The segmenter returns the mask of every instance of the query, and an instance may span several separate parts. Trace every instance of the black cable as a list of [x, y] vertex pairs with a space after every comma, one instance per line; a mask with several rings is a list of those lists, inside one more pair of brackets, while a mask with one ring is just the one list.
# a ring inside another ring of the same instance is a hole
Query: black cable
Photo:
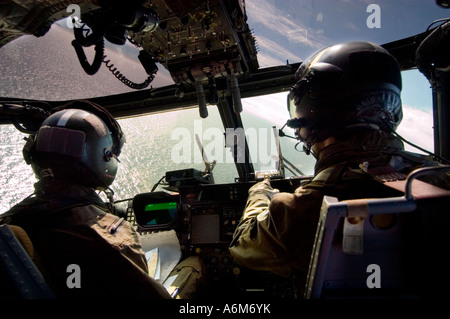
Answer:
[[164, 175], [153, 187], [151, 191], [152, 192], [158, 187], [161, 182], [165, 177]]
[[384, 124], [386, 129], [388, 129], [390, 133], [397, 137], [402, 141], [419, 150], [442, 161], [442, 162], [449, 163], [450, 165], [450, 161], [438, 155], [419, 146], [409, 141], [404, 138], [392, 128], [389, 124], [387, 120], [383, 120], [383, 124]]
[[103, 60], [104, 52], [104, 40], [102, 37], [95, 45], [95, 55], [93, 63], [89, 64], [83, 48], [81, 44], [76, 40], [71, 41], [74, 48], [80, 63], [85, 72], [90, 75], [93, 75], [97, 73], [100, 67]]
[[444, 162], [448, 164], [450, 164], [450, 161], [436, 154], [421, 147], [407, 140], [397, 133], [398, 132], [393, 131], [393, 134], [401, 140], [406, 143], [413, 147], [426, 153], [429, 155], [434, 157], [438, 159], [442, 162]]
[[144, 82], [140, 83], [136, 83], [130, 80], [118, 70], [117, 69], [113, 63], [112, 64], [110, 60], [107, 60], [107, 56], [103, 55], [102, 61], [115, 77], [119, 80], [124, 84], [133, 89], [139, 90], [148, 87], [150, 83], [154, 80], [156, 73], [156, 72], [148, 76], [148, 77]]
[[439, 19], [434, 21], [427, 27], [426, 31], [428, 34], [428, 32], [433, 25], [439, 22], [444, 22], [440, 25], [442, 25], [447, 22], [450, 21], [450, 18], [441, 18], [443, 19]]
[[127, 201], [133, 200], [133, 198], [128, 198], [120, 200], [115, 200], [114, 203], [115, 204]]
[[[104, 31], [100, 30], [102, 31], [97, 30], [97, 31], [91, 33], [91, 29], [90, 28], [86, 28], [86, 24], [84, 24], [79, 28], [74, 28], [74, 36], [76, 40], [81, 46], [85, 47], [89, 47], [96, 44], [97, 43], [103, 38], [104, 32]], [[75, 21], [72, 22], [75, 23]]]

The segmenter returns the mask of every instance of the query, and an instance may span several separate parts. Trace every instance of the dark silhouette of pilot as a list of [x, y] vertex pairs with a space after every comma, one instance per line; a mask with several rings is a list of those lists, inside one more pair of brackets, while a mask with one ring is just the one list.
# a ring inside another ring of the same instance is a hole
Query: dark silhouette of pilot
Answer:
[[303, 62], [296, 73], [297, 81], [289, 93], [288, 106], [291, 118], [287, 124], [296, 130], [297, 137], [304, 145], [305, 152], [313, 154], [316, 159], [315, 171], [313, 179], [291, 193], [281, 193], [271, 187], [269, 178], [250, 187], [247, 204], [230, 246], [230, 251], [237, 262], [250, 268], [269, 271], [287, 277], [295, 274], [299, 281], [299, 287], [304, 287], [321, 205], [324, 195], [334, 196], [341, 200], [350, 199], [401, 196], [401, 192], [385, 185], [382, 181], [386, 175], [391, 179], [403, 180], [409, 172], [420, 167], [437, 165], [430, 157], [405, 151], [403, 143], [394, 133], [402, 118], [402, 105], [400, 95], [402, 87], [400, 68], [395, 58], [380, 46], [367, 42], [349, 42], [331, 46], [317, 52]]
[[35, 185], [35, 193], [1, 216], [5, 223], [22, 227], [30, 237], [38, 257], [35, 261], [57, 297], [94, 297], [99, 298], [116, 297], [137, 298], [171, 298], [165, 288], [149, 276], [147, 263], [139, 235], [131, 225], [122, 218], [111, 214], [111, 207], [102, 201], [95, 191], [107, 189], [114, 181], [119, 163], [118, 158], [124, 142], [124, 136], [119, 125], [106, 110], [95, 104], [81, 100], [61, 107], [44, 120], [36, 134], [29, 139], [24, 149], [25, 158], [32, 167], [39, 180]]

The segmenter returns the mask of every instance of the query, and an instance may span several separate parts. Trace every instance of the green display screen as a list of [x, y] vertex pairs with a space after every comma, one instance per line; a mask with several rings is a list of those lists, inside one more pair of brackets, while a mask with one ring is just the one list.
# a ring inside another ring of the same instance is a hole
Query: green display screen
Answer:
[[175, 217], [177, 210], [177, 202], [163, 202], [159, 203], [153, 203], [145, 205], [144, 212], [146, 213], [140, 216], [141, 222], [142, 222], [146, 225], [160, 225], [169, 223], [173, 221]]
[[158, 211], [165, 211], [165, 210], [169, 211], [176, 210], [177, 206], [177, 203], [175, 202], [166, 202], [162, 203], [154, 203], [146, 205], [145, 210], [145, 211], [149, 212]]

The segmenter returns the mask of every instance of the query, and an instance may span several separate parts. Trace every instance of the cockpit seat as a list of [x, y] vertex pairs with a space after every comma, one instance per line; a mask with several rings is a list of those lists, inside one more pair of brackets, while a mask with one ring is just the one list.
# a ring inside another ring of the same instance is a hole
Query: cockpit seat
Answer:
[[41, 272], [33, 260], [36, 256], [37, 257], [31, 241], [26, 232], [20, 227], [13, 225], [5, 225], [0, 225], [0, 298], [8, 298], [39, 299], [54, 298], [53, 293], [47, 284]]
[[417, 177], [435, 172], [441, 173], [450, 167], [440, 167], [435, 170], [428, 168], [415, 171], [408, 176], [405, 184], [405, 195], [400, 197], [373, 199], [358, 199], [339, 202], [335, 197], [324, 196], [304, 294], [305, 299], [378, 298], [437, 298], [448, 280], [448, 271], [446, 257], [448, 250], [448, 229], [450, 218], [450, 192], [446, 191], [414, 195], [412, 189], [412, 181]]

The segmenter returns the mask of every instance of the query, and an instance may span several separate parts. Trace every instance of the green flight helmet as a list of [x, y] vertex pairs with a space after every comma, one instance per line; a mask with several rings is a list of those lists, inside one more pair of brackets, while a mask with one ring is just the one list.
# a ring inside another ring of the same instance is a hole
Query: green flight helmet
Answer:
[[50, 171], [53, 176], [60, 178], [67, 178], [69, 182], [75, 182], [79, 184], [101, 190], [107, 189], [115, 179], [118, 167], [118, 157], [125, 139], [118, 123], [109, 115], [108, 120], [115, 125], [112, 127], [107, 125], [101, 117], [88, 110], [73, 108], [64, 108], [48, 116], [42, 123], [32, 140], [32, 145], [24, 148], [24, 156], [28, 163], [32, 165], [34, 171], [38, 178], [42, 177], [43, 172]]

